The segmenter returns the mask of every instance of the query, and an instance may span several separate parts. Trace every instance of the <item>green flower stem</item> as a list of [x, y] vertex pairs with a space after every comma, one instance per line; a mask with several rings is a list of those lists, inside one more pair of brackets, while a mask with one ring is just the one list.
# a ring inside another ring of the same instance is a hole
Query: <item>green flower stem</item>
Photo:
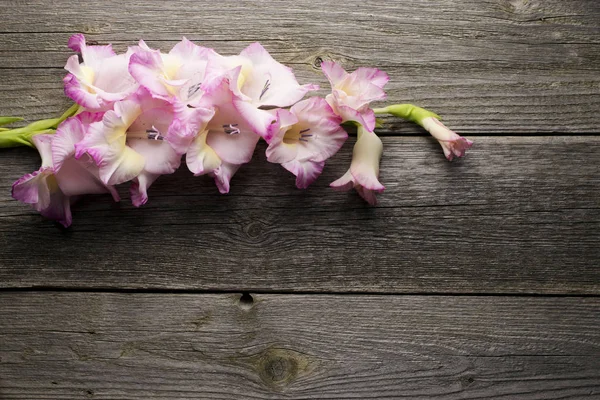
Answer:
[[57, 128], [60, 123], [61, 123], [68, 118], [75, 115], [79, 114], [81, 110], [81, 108], [78, 104], [74, 104], [67, 110], [58, 118], [59, 122], [56, 124], [55, 128]]
[[436, 114], [432, 112], [417, 106], [410, 104], [396, 104], [381, 108], [377, 108], [373, 110], [375, 114], [390, 114], [400, 118], [404, 119], [422, 126], [422, 122], [425, 118], [432, 117], [439, 120], [442, 118]]
[[56, 130], [52, 129], [44, 129], [46, 130], [24, 132], [16, 130], [5, 131], [0, 133], [0, 148], [8, 148], [19, 147], [24, 146], [35, 147], [32, 140], [33, 136], [40, 134], [54, 134]]
[[[80, 108], [78, 104], [74, 104], [58, 118], [54, 118], [36, 121], [24, 127], [0, 131], [0, 148], [7, 148], [23, 146], [35, 147], [32, 140], [33, 136], [41, 134], [54, 134], [57, 128], [63, 121], [79, 112]], [[6, 124], [22, 120], [21, 118], [13, 117], [0, 117], [0, 126], [4, 120], [9, 122], [3, 122]]]

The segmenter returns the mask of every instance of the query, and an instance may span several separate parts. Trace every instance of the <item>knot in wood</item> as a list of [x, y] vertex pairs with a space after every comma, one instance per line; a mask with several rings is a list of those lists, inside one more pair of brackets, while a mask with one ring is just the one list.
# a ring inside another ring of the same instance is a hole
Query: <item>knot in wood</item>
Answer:
[[313, 66], [318, 69], [320, 69], [322, 64], [323, 60], [321, 56], [316, 56], [313, 62]]
[[261, 355], [257, 366], [259, 374], [264, 383], [273, 388], [279, 389], [296, 379], [302, 370], [305, 370], [308, 364], [307, 360], [304, 360], [300, 354], [294, 351], [282, 349], [276, 349], [272, 348], [267, 350]]
[[264, 373], [266, 379], [274, 383], [279, 383], [285, 381], [291, 380], [295, 375], [297, 371], [297, 365], [293, 359], [277, 356], [273, 356], [275, 357], [268, 358], [263, 365]]

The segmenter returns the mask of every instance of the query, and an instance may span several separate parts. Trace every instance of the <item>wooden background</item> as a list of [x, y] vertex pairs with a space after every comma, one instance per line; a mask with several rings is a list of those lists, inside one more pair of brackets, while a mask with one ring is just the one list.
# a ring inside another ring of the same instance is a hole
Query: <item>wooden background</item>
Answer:
[[91, 196], [74, 207], [74, 226], [63, 230], [10, 198], [10, 185], [19, 177], [38, 168], [39, 158], [33, 149], [0, 150], [0, 399], [397, 399], [600, 399], [600, 3], [595, 0], [343, 1], [103, 1], [0, 1], [0, 115], [21, 115], [31, 120], [57, 115], [70, 104], [62, 93], [63, 66], [71, 51], [65, 46], [70, 35], [79, 31], [101, 44], [112, 42], [119, 51], [141, 38], [166, 51], [183, 36], [225, 54], [237, 53], [251, 42], [260, 41], [278, 60], [293, 67], [300, 81], [328, 86], [318, 67], [323, 60], [334, 59], [350, 70], [360, 66], [376, 66], [390, 73], [389, 102], [412, 102], [439, 112], [448, 125], [476, 142], [466, 158], [448, 164], [436, 142], [414, 126], [388, 118], [379, 133], [385, 137], [381, 179], [387, 188], [376, 208], [367, 207], [356, 195], [330, 191], [326, 186], [348, 169], [354, 137], [327, 166], [322, 177], [307, 191], [295, 190], [291, 174], [265, 161], [264, 146], [259, 146], [254, 160], [233, 178], [231, 194], [222, 197], [208, 178], [195, 178], [183, 168], [172, 176], [162, 178], [150, 189], [150, 203], [137, 210], [127, 201], [113, 205], [107, 196]]

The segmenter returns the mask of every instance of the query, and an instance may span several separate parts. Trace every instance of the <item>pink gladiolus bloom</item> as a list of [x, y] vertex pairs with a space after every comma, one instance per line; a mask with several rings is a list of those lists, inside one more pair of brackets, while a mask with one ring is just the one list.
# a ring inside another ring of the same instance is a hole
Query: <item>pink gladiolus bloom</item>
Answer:
[[129, 54], [116, 55], [112, 49], [111, 45], [103, 46], [87, 46], [83, 34], [75, 34], [69, 40], [69, 47], [73, 50], [81, 53], [83, 61], [80, 65], [77, 54], [68, 59], [65, 68], [69, 73], [64, 79], [65, 94], [77, 103], [89, 110], [103, 111], [111, 108], [114, 102], [124, 99], [136, 91], [138, 84], [128, 72]]
[[358, 128], [358, 138], [353, 150], [353, 155], [350, 168], [346, 174], [329, 185], [337, 191], [346, 191], [355, 188], [359, 195], [371, 205], [377, 205], [376, 193], [382, 193], [385, 188], [378, 180], [379, 170], [379, 164], [383, 148], [380, 138], [374, 133], [368, 131], [362, 127]]
[[167, 55], [157, 50], [150, 49], [142, 40], [134, 50], [130, 60], [129, 71], [133, 77], [155, 97], [170, 101], [178, 100], [187, 104], [202, 95], [201, 85], [204, 80], [206, 68], [209, 56], [216, 54], [213, 50], [196, 45], [185, 38], [174, 46]]
[[314, 97], [295, 104], [289, 111], [285, 109], [278, 109], [277, 114], [278, 118], [276, 123], [271, 126], [270, 143], [266, 152], [268, 161], [281, 164], [285, 168], [296, 176], [296, 186], [302, 189], [306, 188], [321, 174], [326, 160], [335, 154], [341, 147], [348, 136], [345, 130], [340, 126], [341, 118], [336, 115], [324, 99]]
[[433, 117], [426, 117], [421, 122], [422, 125], [440, 144], [448, 161], [452, 161], [454, 157], [462, 157], [466, 154], [466, 150], [472, 147], [473, 143], [472, 141], [460, 136], [445, 126], [437, 119]]
[[158, 176], [172, 173], [180, 166], [181, 155], [177, 153], [165, 138], [174, 134], [168, 130], [174, 125], [174, 109], [172, 104], [163, 100], [153, 98], [146, 89], [140, 88], [132, 98], [115, 103], [114, 110], [110, 110], [105, 113], [102, 121], [91, 125], [89, 132], [80, 143], [76, 144], [76, 157], [80, 158], [87, 153], [92, 157], [98, 166], [101, 180], [108, 185], [118, 184], [135, 179], [132, 189], [132, 201], [135, 206], [143, 205], [147, 200], [147, 189]]
[[[186, 142], [191, 144], [187, 147], [186, 161], [189, 169], [195, 176], [207, 174], [214, 177], [220, 192], [227, 193], [230, 187], [229, 181], [240, 165], [250, 161], [259, 138], [258, 132], [267, 133], [275, 118], [271, 113], [265, 112], [258, 114], [252, 112], [254, 106], [241, 100], [231, 91], [228, 76], [220, 76], [204, 85], [205, 93], [198, 104], [199, 109], [187, 109], [187, 123], [195, 128], [195, 136], [181, 137], [177, 147], [186, 148]], [[198, 119], [198, 110], [214, 107], [215, 113], [208, 123], [204, 124], [207, 115], [201, 112]], [[193, 121], [199, 119], [201, 122]]]
[[354, 121], [364, 126], [367, 130], [372, 132], [375, 127], [375, 115], [373, 111], [369, 106], [372, 101], [381, 100], [385, 99], [386, 95], [383, 88], [389, 79], [387, 74], [380, 70], [373, 68], [360, 68], [349, 74], [338, 64], [330, 61], [326, 61], [321, 64], [321, 68], [331, 84], [332, 88], [332, 93], [327, 96], [326, 99], [336, 113], [342, 117], [343, 122], [348, 121]]
[[61, 124], [54, 135], [47, 134], [34, 136], [33, 140], [42, 158], [42, 164], [40, 169], [24, 176], [14, 183], [12, 189], [12, 196], [16, 199], [31, 205], [44, 216], [57, 221], [66, 227], [70, 226], [72, 221], [70, 206], [77, 196], [85, 194], [111, 193], [115, 201], [119, 201], [119, 197], [114, 187], [105, 185], [100, 179], [98, 169], [90, 157], [83, 157], [78, 160], [74, 158], [75, 150], [75, 144], [83, 138], [89, 124], [99, 120], [102, 114], [82, 113], [76, 117], [70, 118]]
[[264, 106], [286, 107], [294, 104], [303, 98], [308, 91], [317, 90], [319, 86], [313, 85], [299, 85], [291, 69], [274, 60], [268, 52], [258, 43], [252, 43], [237, 56], [224, 57], [217, 54], [212, 54], [207, 67], [207, 75], [216, 76], [226, 73], [230, 74], [231, 89], [235, 95], [257, 107]]

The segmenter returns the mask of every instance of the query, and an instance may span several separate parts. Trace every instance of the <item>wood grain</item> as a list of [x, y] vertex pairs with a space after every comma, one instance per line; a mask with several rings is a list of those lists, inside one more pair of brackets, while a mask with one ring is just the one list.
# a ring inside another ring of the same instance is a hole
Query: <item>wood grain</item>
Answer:
[[326, 186], [348, 169], [353, 138], [328, 164], [322, 177], [307, 191], [295, 190], [293, 176], [264, 159], [264, 146], [259, 145], [255, 159], [234, 177], [230, 195], [219, 195], [210, 178], [194, 178], [184, 167], [172, 176], [163, 176], [150, 190], [150, 203], [138, 210], [127, 201], [127, 187], [122, 187], [123, 203], [114, 205], [108, 196], [88, 197], [74, 207], [74, 225], [65, 231], [10, 198], [10, 184], [20, 176], [37, 168], [38, 158], [33, 150], [21, 149], [0, 151], [0, 249], [0, 288], [28, 287], [217, 290], [276, 292], [493, 293], [598, 294], [600, 279], [598, 263], [600, 256], [600, 136], [566, 137], [478, 137], [467, 158], [449, 164], [434, 139], [419, 137], [384, 137], [385, 152], [382, 164], [382, 182], [388, 187], [376, 208], [365, 205], [355, 193], [336, 193]]
[[[325, 94], [328, 86], [318, 67], [321, 60], [334, 59], [350, 70], [360, 66], [376, 66], [388, 72], [392, 78], [388, 88], [389, 102], [414, 102], [439, 112], [452, 127], [466, 133], [521, 133], [544, 132], [598, 133], [597, 113], [600, 108], [600, 46], [599, 35], [600, 3], [595, 0], [472, 0], [468, 1], [434, 0], [415, 2], [391, 2], [348, 0], [343, 3], [288, 0], [275, 2], [230, 0], [200, 4], [192, 0], [162, 1], [120, 1], [84, 2], [68, 0], [45, 1], [41, 0], [0, 2], [0, 13], [6, 16], [0, 29], [0, 113], [22, 115], [30, 119], [44, 118], [59, 113], [69, 105], [62, 93], [63, 67], [70, 52], [66, 46], [69, 35], [80, 31], [99, 43], [113, 43], [119, 51], [143, 38], [153, 45], [167, 51], [182, 35], [226, 54], [237, 53], [251, 42], [260, 41], [280, 61], [293, 66], [301, 82], [317, 82], [324, 88], [319, 94]], [[387, 118], [382, 132], [389, 134], [421, 132], [413, 126]]]
[[239, 295], [51, 293], [19, 292], [0, 294], [0, 399], [19, 399], [297, 399], [404, 398], [417, 399], [570, 399], [597, 398], [600, 392], [600, 300], [596, 298], [539, 298], [406, 296], [255, 295], [253, 304], [239, 304]]

